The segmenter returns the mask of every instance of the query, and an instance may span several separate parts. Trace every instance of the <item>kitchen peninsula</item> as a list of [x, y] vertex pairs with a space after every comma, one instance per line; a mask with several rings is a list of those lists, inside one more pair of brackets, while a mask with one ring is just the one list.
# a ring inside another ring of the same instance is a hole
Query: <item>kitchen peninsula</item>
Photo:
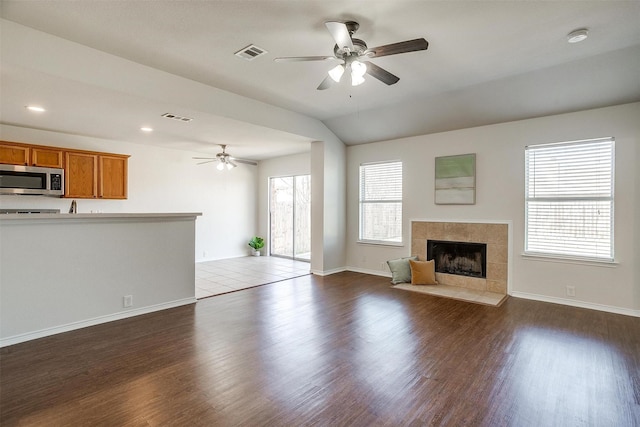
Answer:
[[195, 220], [201, 213], [115, 213], [111, 214], [13, 214], [0, 216], [0, 347], [75, 329], [195, 302]]

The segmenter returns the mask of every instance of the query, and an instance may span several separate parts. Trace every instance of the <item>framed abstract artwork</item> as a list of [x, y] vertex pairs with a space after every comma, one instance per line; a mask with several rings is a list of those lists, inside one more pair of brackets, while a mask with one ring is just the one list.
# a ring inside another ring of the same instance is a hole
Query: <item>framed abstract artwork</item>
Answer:
[[468, 154], [440, 157], [435, 157], [435, 204], [475, 204], [476, 173], [475, 166], [476, 155], [474, 154]]

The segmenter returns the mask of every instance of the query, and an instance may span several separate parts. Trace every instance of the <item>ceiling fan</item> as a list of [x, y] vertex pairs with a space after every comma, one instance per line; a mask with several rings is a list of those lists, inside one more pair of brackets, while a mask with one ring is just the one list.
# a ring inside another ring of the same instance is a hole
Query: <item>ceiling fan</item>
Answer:
[[233, 168], [237, 167], [236, 162], [256, 166], [257, 162], [250, 160], [242, 159], [233, 157], [226, 153], [226, 145], [220, 144], [221, 149], [222, 147], [222, 152], [218, 153], [215, 157], [193, 157], [193, 159], [200, 160], [207, 160], [196, 164], [204, 164], [218, 161], [217, 169], [222, 171], [225, 167], [229, 170]]
[[273, 59], [277, 62], [294, 61], [310, 61], [341, 60], [342, 63], [331, 69], [316, 90], [323, 90], [340, 81], [342, 76], [346, 70], [350, 70], [352, 85], [356, 86], [364, 82], [364, 75], [367, 74], [388, 85], [396, 84], [400, 79], [386, 70], [364, 59], [374, 58], [428, 49], [428, 42], [423, 38], [404, 41], [372, 48], [368, 48], [365, 41], [352, 37], [359, 27], [359, 23], [352, 21], [341, 22], [333, 21], [327, 21], [325, 25], [336, 42], [334, 49], [334, 56], [280, 57]]

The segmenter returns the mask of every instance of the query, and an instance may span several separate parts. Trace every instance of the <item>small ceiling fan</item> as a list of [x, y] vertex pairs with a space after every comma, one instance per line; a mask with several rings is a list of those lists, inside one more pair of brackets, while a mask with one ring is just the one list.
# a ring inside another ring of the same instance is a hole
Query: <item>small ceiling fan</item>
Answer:
[[370, 48], [366, 44], [363, 40], [353, 38], [353, 34], [358, 30], [359, 24], [354, 21], [339, 22], [335, 21], [327, 21], [325, 25], [336, 42], [334, 49], [334, 56], [280, 57], [273, 59], [277, 62], [340, 60], [343, 62], [331, 69], [316, 90], [323, 90], [340, 81], [342, 76], [346, 70], [350, 70], [352, 85], [356, 86], [364, 82], [364, 75], [367, 74], [388, 85], [392, 85], [398, 82], [399, 78], [386, 70], [364, 59], [374, 58], [428, 49], [428, 42], [423, 38], [416, 39]]
[[204, 164], [218, 161], [217, 170], [229, 169], [227, 170], [237, 167], [236, 162], [256, 166], [257, 162], [251, 160], [236, 158], [229, 155], [226, 151], [226, 145], [220, 144], [221, 149], [222, 147], [222, 152], [218, 153], [215, 157], [193, 157], [193, 159], [200, 160], [207, 160], [196, 164]]

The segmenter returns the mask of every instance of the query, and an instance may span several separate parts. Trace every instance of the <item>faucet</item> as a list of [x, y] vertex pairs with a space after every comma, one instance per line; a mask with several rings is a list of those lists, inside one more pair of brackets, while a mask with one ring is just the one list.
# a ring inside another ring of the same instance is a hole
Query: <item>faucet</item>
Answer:
[[70, 214], [76, 214], [77, 212], [77, 204], [76, 200], [73, 200], [71, 203], [71, 205], [69, 211]]

